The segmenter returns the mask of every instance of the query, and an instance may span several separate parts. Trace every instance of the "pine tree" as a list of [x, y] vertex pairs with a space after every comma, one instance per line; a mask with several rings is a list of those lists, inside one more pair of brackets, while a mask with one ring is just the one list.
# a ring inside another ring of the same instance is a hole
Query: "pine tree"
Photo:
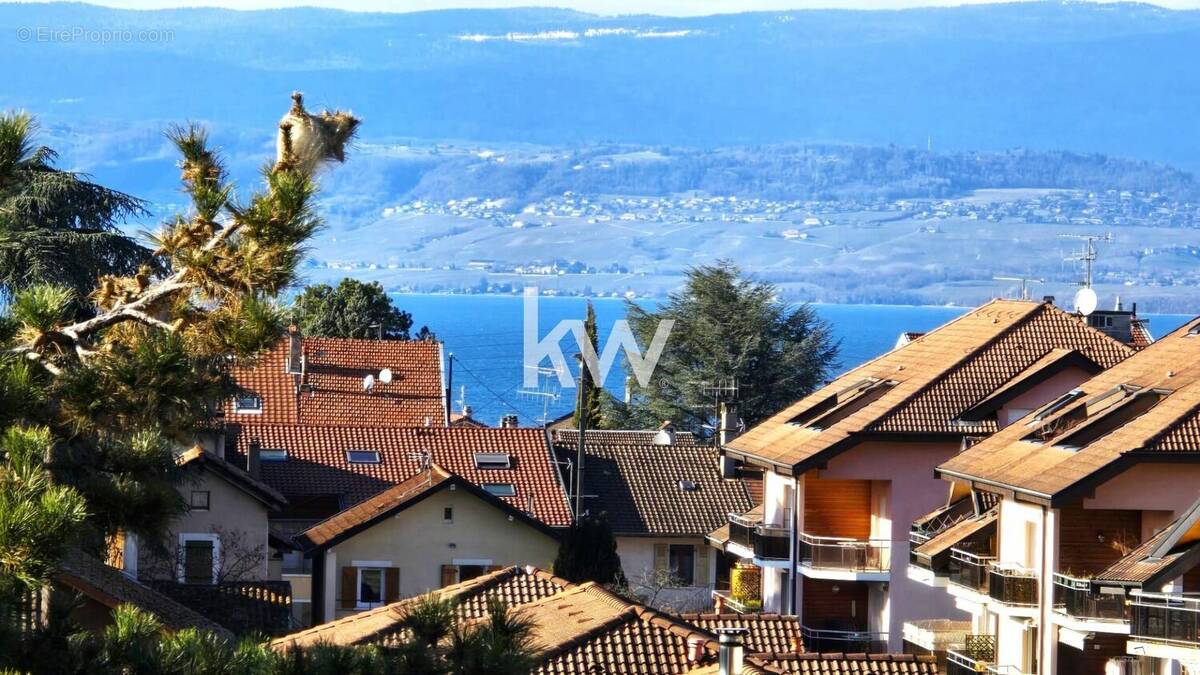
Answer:
[[[378, 282], [365, 283], [351, 278], [345, 278], [335, 288], [325, 284], [309, 285], [297, 296], [292, 305], [293, 319], [304, 335], [327, 337], [408, 340], [413, 323], [411, 315], [395, 307], [391, 299]], [[428, 334], [428, 329], [423, 327], [422, 337]]]
[[[127, 274], [104, 273], [91, 293], [82, 298], [72, 286], [35, 285], [16, 290], [9, 305], [0, 352], [0, 426], [6, 446], [0, 458], [0, 479], [35, 485], [27, 448], [32, 434], [45, 446], [37, 453], [53, 480], [40, 497], [16, 491], [0, 502], [0, 555], [8, 564], [0, 569], [0, 586], [32, 588], [46, 581], [65, 542], [80, 543], [100, 555], [107, 540], [120, 531], [132, 532], [153, 546], [184, 505], [174, 486], [179, 477], [173, 451], [196, 443], [196, 429], [208, 419], [212, 406], [234, 392], [228, 372], [232, 359], [251, 358], [277, 340], [283, 329], [282, 314], [273, 303], [274, 296], [293, 283], [308, 240], [321, 223], [314, 210], [317, 170], [329, 161], [341, 161], [358, 121], [350, 114], [336, 111], [310, 116], [298, 94], [279, 128], [279, 160], [263, 169], [264, 187], [243, 203], [236, 201], [219, 154], [209, 146], [207, 133], [197, 125], [172, 128], [167, 134], [181, 155], [181, 180], [191, 206], [154, 237], [153, 261]], [[74, 307], [86, 300], [95, 314], [80, 321]]]
[[637, 387], [632, 412], [637, 424], [651, 429], [667, 419], [698, 434], [715, 424], [714, 398], [705, 388], [720, 383], [737, 383], [739, 412], [746, 423], [752, 425], [820, 387], [835, 364], [838, 346], [829, 326], [807, 305], [791, 306], [779, 300], [776, 286], [744, 277], [738, 267], [724, 260], [714, 265], [689, 269], [685, 286], [652, 311], [627, 302], [630, 325], [642, 346], [650, 343], [660, 321], [672, 318], [675, 322], [648, 387]]

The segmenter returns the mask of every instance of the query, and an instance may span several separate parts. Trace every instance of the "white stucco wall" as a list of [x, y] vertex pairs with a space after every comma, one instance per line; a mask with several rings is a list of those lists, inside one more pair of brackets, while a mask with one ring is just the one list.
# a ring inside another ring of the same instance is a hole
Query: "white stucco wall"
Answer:
[[[711, 593], [716, 569], [717, 552], [701, 538], [634, 537], [624, 536], [616, 538], [623, 571], [632, 590], [658, 608], [680, 612], [703, 611], [712, 605]], [[655, 576], [655, 545], [684, 544], [694, 546], [698, 562], [696, 567], [702, 565], [706, 571], [694, 570], [695, 585], [681, 588], [657, 588]]]

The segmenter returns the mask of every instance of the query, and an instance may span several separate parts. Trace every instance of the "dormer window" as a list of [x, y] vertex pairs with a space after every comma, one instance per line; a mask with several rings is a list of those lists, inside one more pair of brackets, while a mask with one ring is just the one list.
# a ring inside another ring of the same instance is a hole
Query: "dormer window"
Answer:
[[261, 397], [253, 394], [238, 395], [235, 399], [235, 412], [239, 414], [261, 414], [263, 402]]
[[510, 453], [500, 452], [476, 452], [474, 455], [474, 462], [477, 469], [485, 470], [488, 469], [509, 469], [512, 465]]
[[481, 487], [485, 491], [494, 496], [501, 497], [512, 497], [516, 495], [516, 490], [514, 485], [510, 483], [483, 483]]
[[264, 449], [259, 450], [259, 458], [260, 462], [278, 462], [287, 461], [288, 453], [286, 449]]
[[347, 462], [353, 464], [377, 464], [381, 463], [380, 455], [378, 451], [370, 450], [347, 450], [346, 453]]

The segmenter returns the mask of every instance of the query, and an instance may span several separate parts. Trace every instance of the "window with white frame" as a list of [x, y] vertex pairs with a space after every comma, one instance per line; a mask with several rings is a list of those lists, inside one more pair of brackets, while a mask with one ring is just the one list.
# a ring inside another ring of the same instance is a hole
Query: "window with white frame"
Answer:
[[477, 468], [482, 470], [487, 469], [506, 469], [511, 468], [512, 464], [509, 453], [503, 452], [476, 452], [474, 455], [474, 461]]
[[379, 606], [384, 602], [385, 594], [385, 573], [383, 568], [359, 568], [357, 578], [357, 608], [367, 609]]
[[263, 401], [260, 396], [253, 394], [243, 394], [235, 397], [235, 412], [239, 414], [262, 414]]
[[380, 464], [380, 452], [372, 450], [356, 450], [352, 449], [346, 451], [347, 462], [354, 464]]
[[494, 496], [501, 497], [511, 497], [516, 495], [516, 491], [515, 486], [511, 483], [482, 483], [482, 489]]
[[179, 536], [179, 547], [178, 582], [194, 584], [215, 584], [219, 575], [220, 555], [220, 542], [217, 534], [202, 534], [186, 533]]

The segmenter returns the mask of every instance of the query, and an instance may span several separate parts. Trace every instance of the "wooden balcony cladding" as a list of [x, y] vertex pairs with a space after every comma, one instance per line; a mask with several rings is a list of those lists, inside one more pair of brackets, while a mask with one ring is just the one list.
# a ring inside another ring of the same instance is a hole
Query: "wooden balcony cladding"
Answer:
[[802, 611], [803, 623], [810, 628], [823, 630], [866, 631], [868, 627], [868, 600], [869, 586], [862, 582], [836, 581], [802, 578]]
[[1076, 576], [1097, 574], [1141, 544], [1141, 512], [1133, 510], [1096, 510], [1077, 507], [1068, 507], [1060, 509], [1059, 544], [1059, 570]]
[[871, 482], [867, 480], [841, 480], [816, 478], [811, 474], [805, 474], [804, 531], [810, 535], [867, 539], [871, 536]]

